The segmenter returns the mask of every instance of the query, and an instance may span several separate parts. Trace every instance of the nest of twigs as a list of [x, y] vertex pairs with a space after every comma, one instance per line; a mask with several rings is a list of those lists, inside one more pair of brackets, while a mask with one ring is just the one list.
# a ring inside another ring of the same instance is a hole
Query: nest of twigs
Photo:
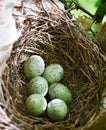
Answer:
[[[86, 123], [94, 119], [95, 116], [99, 113], [100, 97], [100, 93], [104, 87], [100, 85], [101, 83], [101, 78], [96, 76], [94, 71], [92, 70], [90, 66], [94, 66], [96, 64], [101, 65], [102, 61], [100, 58], [100, 53], [92, 41], [81, 28], [77, 25], [72, 16], [60, 17], [58, 21], [54, 22], [51, 17], [51, 19], [42, 15], [39, 17], [31, 17], [26, 19], [24, 24], [23, 33], [19, 40], [15, 43], [12, 52], [11, 56], [8, 61], [8, 67], [5, 71], [3, 78], [6, 87], [5, 88], [3, 94], [5, 98], [7, 105], [6, 111], [15, 126], [22, 130], [43, 130], [50, 129], [57, 130], [72, 129], [86, 125]], [[62, 78], [61, 82], [68, 86], [73, 96], [73, 100], [69, 106], [68, 105], [69, 111], [67, 117], [62, 121], [54, 122], [50, 120], [46, 114], [40, 117], [36, 117], [29, 115], [25, 108], [25, 103], [27, 96], [27, 87], [28, 79], [25, 77], [23, 69], [24, 63], [30, 56], [35, 54], [40, 55], [44, 60], [47, 65], [53, 63], [58, 63], [62, 65], [64, 69], [65, 73], [63, 78]], [[48, 16], [48, 14], [45, 15]]]

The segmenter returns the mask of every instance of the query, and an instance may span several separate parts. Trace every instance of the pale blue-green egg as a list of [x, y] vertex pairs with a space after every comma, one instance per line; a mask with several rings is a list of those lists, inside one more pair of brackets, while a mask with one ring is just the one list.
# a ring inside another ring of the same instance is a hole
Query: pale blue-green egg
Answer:
[[68, 108], [66, 104], [63, 100], [59, 99], [54, 99], [50, 101], [47, 106], [47, 114], [49, 118], [55, 121], [59, 121], [63, 120], [66, 116], [68, 112]]
[[61, 83], [54, 83], [49, 86], [48, 94], [50, 99], [58, 98], [63, 100], [64, 101], [68, 104], [72, 101], [72, 94], [68, 87]]
[[27, 78], [30, 79], [34, 78], [36, 76], [41, 76], [44, 71], [45, 67], [45, 64], [43, 59], [41, 59], [43, 58], [38, 55], [33, 55], [30, 57], [29, 58], [25, 63], [24, 66], [24, 71]]
[[48, 90], [48, 83], [45, 78], [41, 77], [42, 76], [36, 76], [38, 77], [33, 77], [35, 78], [31, 79], [28, 85], [28, 92], [30, 95], [36, 93], [37, 95], [37, 93], [42, 95], [45, 96], [47, 94]]
[[45, 111], [47, 107], [47, 102], [45, 98], [43, 98], [45, 97], [39, 94], [34, 94], [30, 95], [26, 100], [26, 104], [25, 102], [26, 109], [30, 115], [37, 116], [38, 116], [42, 115]]
[[58, 82], [62, 79], [64, 72], [64, 71], [63, 67], [59, 64], [52, 64], [48, 65], [45, 69], [43, 76], [49, 83], [53, 83]]

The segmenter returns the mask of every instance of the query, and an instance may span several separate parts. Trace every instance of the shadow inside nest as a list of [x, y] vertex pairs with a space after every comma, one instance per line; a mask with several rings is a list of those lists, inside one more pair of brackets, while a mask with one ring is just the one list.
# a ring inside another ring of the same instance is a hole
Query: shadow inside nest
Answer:
[[[38, 24], [37, 28], [33, 29], [33, 24], [32, 25], [29, 18], [26, 22], [26, 29], [24, 29], [22, 37], [14, 44], [13, 50], [10, 58], [8, 61], [8, 67], [5, 71], [4, 76], [4, 80], [10, 95], [11, 99], [11, 104], [13, 107], [12, 119], [17, 122], [17, 123], [22, 130], [41, 129], [39, 130], [48, 129], [69, 129], [83, 126], [92, 118], [94, 114], [97, 114], [99, 110], [100, 96], [100, 91], [103, 89], [100, 85], [100, 80], [91, 69], [90, 66], [91, 65], [97, 64], [102, 62], [99, 57], [99, 54], [94, 49], [92, 41], [87, 35], [85, 39], [85, 33], [81, 33], [80, 26], [79, 28], [75, 22], [74, 26], [69, 23], [61, 21], [57, 26], [52, 26], [48, 23], [46, 27], [41, 29], [41, 24], [43, 27], [44, 23]], [[73, 96], [73, 100], [69, 106], [69, 112], [67, 116], [63, 121], [55, 122], [51, 121], [45, 113], [40, 117], [30, 116], [27, 112], [25, 108], [25, 103], [27, 96], [27, 84], [29, 81], [25, 77], [23, 69], [24, 63], [30, 56], [35, 54], [40, 55], [44, 60], [46, 65], [53, 63], [60, 63], [63, 67], [65, 72], [64, 76], [61, 81], [63, 84], [67, 85], [71, 92]], [[36, 21], [31, 21], [33, 23]]]

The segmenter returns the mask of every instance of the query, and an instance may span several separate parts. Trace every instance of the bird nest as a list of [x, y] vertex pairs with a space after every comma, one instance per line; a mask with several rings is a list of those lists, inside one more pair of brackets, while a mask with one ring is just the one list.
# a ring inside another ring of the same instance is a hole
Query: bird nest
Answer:
[[[100, 94], [103, 88], [102, 84], [102, 78], [96, 75], [93, 67], [97, 64], [101, 66], [103, 64], [100, 57], [100, 53], [97, 47], [81, 28], [76, 23], [72, 16], [60, 17], [58, 21], [55, 22], [52, 18], [46, 17], [45, 18], [44, 14], [38, 17], [28, 17], [25, 21], [22, 35], [18, 41], [14, 44], [11, 55], [7, 63], [8, 66], [5, 71], [3, 75], [3, 79], [4, 83], [3, 88], [3, 96], [5, 100], [6, 104], [5, 110], [9, 117], [12, 121], [12, 125], [19, 127], [13, 129], [30, 130], [50, 130], [48, 129], [57, 130], [61, 130], [72, 129], [82, 127], [92, 120], [92, 122], [99, 112], [100, 98]], [[32, 116], [28, 114], [25, 107], [25, 103], [27, 96], [27, 87], [28, 79], [25, 77], [23, 67], [24, 67], [24, 63], [30, 56], [36, 54], [42, 57], [47, 65], [54, 63], [58, 63], [62, 65], [64, 69], [64, 76], [60, 82], [68, 86], [73, 95], [73, 99], [71, 103], [68, 107], [69, 111], [67, 116], [64, 120], [55, 122], [50, 120], [46, 114], [39, 117]]]

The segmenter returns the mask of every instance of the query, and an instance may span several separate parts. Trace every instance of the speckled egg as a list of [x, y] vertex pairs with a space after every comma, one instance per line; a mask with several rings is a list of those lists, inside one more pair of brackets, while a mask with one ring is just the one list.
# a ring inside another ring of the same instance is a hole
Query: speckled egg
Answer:
[[31, 79], [28, 85], [28, 92], [30, 95], [36, 93], [40, 94], [44, 96], [47, 94], [48, 90], [48, 83], [45, 78], [44, 78], [40, 76], [36, 76], [38, 77], [33, 77], [35, 78]]
[[48, 94], [50, 99], [58, 98], [61, 99], [68, 104], [72, 101], [72, 94], [68, 87], [61, 83], [54, 83], [49, 86]]
[[30, 79], [34, 78], [36, 76], [41, 76], [44, 71], [45, 67], [45, 64], [43, 59], [41, 59], [43, 58], [37, 55], [33, 55], [25, 62], [24, 67], [24, 71], [27, 78]]
[[59, 99], [55, 99], [51, 100], [48, 104], [47, 109], [47, 113], [50, 119], [54, 120], [55, 121], [59, 121], [63, 120], [66, 116], [68, 111], [68, 108], [66, 104], [63, 100]]
[[30, 95], [27, 99], [25, 104], [26, 108], [26, 109], [30, 115], [37, 116], [39, 116], [43, 114], [47, 107], [47, 101], [46, 100], [42, 95], [38, 94], [34, 94]]
[[48, 65], [45, 69], [43, 76], [49, 83], [53, 83], [58, 82], [62, 79], [64, 72], [64, 71], [63, 67], [59, 64], [52, 64]]

